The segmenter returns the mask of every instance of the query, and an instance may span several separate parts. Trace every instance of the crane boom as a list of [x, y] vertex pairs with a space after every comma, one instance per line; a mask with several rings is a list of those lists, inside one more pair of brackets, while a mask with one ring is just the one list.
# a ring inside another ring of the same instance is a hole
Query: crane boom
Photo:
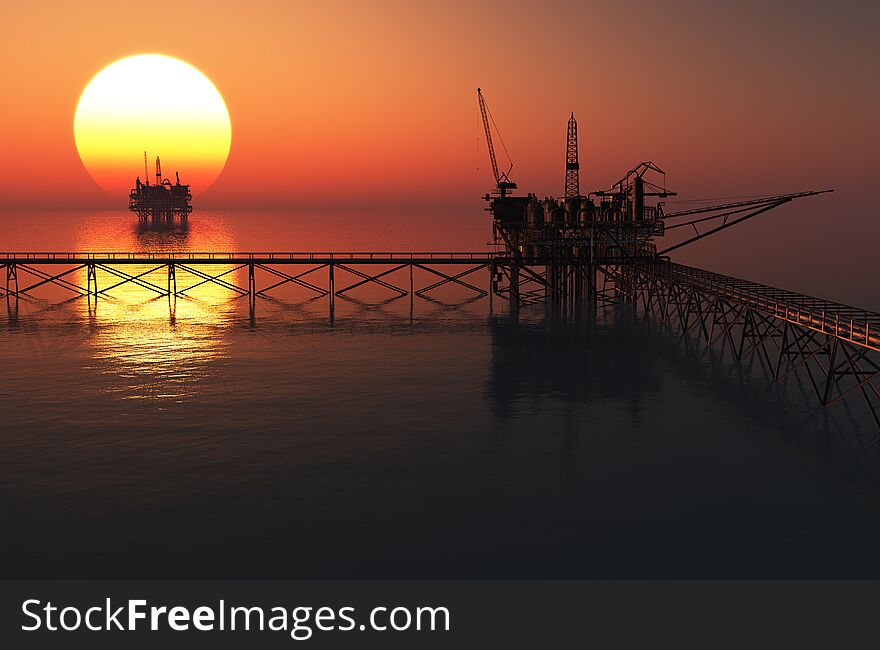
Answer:
[[[661, 256], [678, 249], [761, 214], [791, 201], [796, 198], [806, 197], [835, 191], [833, 190], [802, 192], [743, 201], [676, 212], [664, 215], [664, 219], [707, 213], [709, 216], [701, 217], [665, 226], [665, 230], [689, 226], [694, 229], [695, 235], [690, 238], [659, 251], [655, 254]], [[696, 226], [717, 219], [722, 219], [721, 224], [704, 231]]]
[[497, 186], [501, 181], [496, 158], [487, 112], [485, 101], [482, 95], [480, 88], [477, 88], [478, 100], [488, 149], [492, 168], [493, 176]]
[[[510, 180], [508, 175], [513, 166], [512, 161], [507, 172], [499, 172], [498, 166], [493, 143], [489, 121], [490, 117], [486, 103], [482, 95], [480, 88], [477, 88], [478, 100], [488, 148], [491, 162], [493, 175], [496, 185], [497, 190], [502, 198], [507, 196], [510, 191], [517, 188], [516, 184]], [[502, 139], [502, 146], [505, 146]]]
[[791, 199], [815, 195], [824, 193], [833, 192], [833, 190], [824, 190], [820, 191], [812, 191], [773, 196], [763, 197], [751, 200], [740, 201], [732, 203], [710, 206], [691, 209], [669, 213], [664, 215], [666, 219], [727, 209], [760, 205], [770, 203], [781, 202], [786, 202]]

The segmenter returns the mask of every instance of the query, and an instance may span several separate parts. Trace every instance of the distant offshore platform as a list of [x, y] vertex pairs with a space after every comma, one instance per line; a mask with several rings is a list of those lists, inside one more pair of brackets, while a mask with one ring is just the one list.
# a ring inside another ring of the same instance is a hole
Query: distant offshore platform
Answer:
[[175, 172], [176, 183], [172, 184], [169, 179], [163, 178], [160, 158], [156, 157], [155, 168], [155, 183], [151, 186], [147, 170], [147, 155], [144, 151], [144, 162], [145, 182], [141, 183], [139, 176], [136, 180], [136, 185], [129, 193], [129, 210], [137, 214], [139, 219], [170, 220], [176, 217], [186, 219], [192, 211], [190, 185], [180, 183], [179, 172]]

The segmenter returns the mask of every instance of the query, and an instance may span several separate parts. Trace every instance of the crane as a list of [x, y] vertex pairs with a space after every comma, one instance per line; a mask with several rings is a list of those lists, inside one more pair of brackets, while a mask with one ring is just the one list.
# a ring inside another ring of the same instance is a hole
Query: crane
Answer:
[[[672, 251], [699, 240], [798, 198], [833, 192], [833, 189], [802, 192], [783, 195], [770, 196], [724, 204], [690, 209], [664, 214], [664, 221], [686, 216], [704, 214], [709, 215], [671, 224], [665, 224], [665, 231], [691, 226], [695, 234], [690, 238], [657, 252], [658, 256], [666, 255]], [[717, 219], [721, 219], [720, 225], [706, 224]], [[697, 224], [705, 224], [699, 228]], [[708, 225], [709, 229], [705, 230]]]
[[507, 172], [499, 172], [489, 123], [488, 110], [480, 88], [477, 88], [478, 100], [488, 148], [493, 175], [496, 185], [501, 197], [505, 197], [509, 191], [517, 188], [516, 184], [509, 179], [508, 175], [513, 166], [512, 161]]

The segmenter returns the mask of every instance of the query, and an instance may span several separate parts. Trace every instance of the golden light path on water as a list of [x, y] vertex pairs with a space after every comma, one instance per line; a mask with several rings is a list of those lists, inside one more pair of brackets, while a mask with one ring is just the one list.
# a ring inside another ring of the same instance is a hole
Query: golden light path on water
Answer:
[[[111, 390], [123, 399], [150, 399], [182, 401], [194, 395], [201, 381], [210, 380], [211, 363], [227, 355], [224, 333], [238, 307], [236, 292], [176, 266], [177, 292], [194, 287], [185, 294], [174, 296], [163, 295], [168, 289], [168, 266], [156, 263], [136, 263], [95, 269], [100, 298], [77, 300], [82, 316], [95, 325], [90, 340], [97, 371], [118, 375], [123, 381], [110, 384]], [[235, 248], [231, 232], [215, 230], [192, 236], [185, 224], [138, 222], [129, 229], [113, 231], [109, 239], [106, 227], [97, 218], [84, 221], [77, 234], [76, 250], [80, 252], [113, 251], [227, 251]], [[223, 280], [240, 287], [242, 282], [233, 266], [219, 264], [212, 266], [198, 266], [198, 271], [214, 276], [224, 273]], [[76, 271], [76, 283], [83, 287], [89, 286], [87, 268]], [[137, 282], [127, 281], [121, 274], [140, 277]]]

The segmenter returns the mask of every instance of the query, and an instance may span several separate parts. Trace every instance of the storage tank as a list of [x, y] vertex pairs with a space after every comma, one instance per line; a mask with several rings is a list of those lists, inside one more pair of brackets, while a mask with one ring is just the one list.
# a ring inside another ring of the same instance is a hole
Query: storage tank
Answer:
[[638, 222], [644, 221], [644, 180], [640, 177], [636, 177], [633, 182], [632, 189], [632, 217], [633, 221]]
[[603, 207], [603, 216], [604, 220], [609, 222], [616, 221], [620, 221], [620, 210], [616, 208], [613, 204], [608, 204]]
[[565, 213], [563, 209], [555, 199], [549, 198], [544, 201], [544, 212], [545, 222], [553, 224], [560, 224], [564, 222]]
[[594, 206], [592, 201], [588, 199], [581, 199], [578, 214], [578, 222], [582, 224], [593, 221]]
[[528, 225], [531, 227], [541, 227], [544, 222], [544, 207], [542, 203], [535, 198], [533, 198], [528, 205], [527, 213]]
[[544, 218], [545, 223], [549, 221], [550, 217], [550, 212], [551, 208], [550, 207], [549, 201], [546, 197], [541, 201], [540, 201]]
[[564, 202], [565, 218], [566, 223], [574, 225], [578, 222], [578, 214], [580, 207], [580, 198], [566, 198]]

